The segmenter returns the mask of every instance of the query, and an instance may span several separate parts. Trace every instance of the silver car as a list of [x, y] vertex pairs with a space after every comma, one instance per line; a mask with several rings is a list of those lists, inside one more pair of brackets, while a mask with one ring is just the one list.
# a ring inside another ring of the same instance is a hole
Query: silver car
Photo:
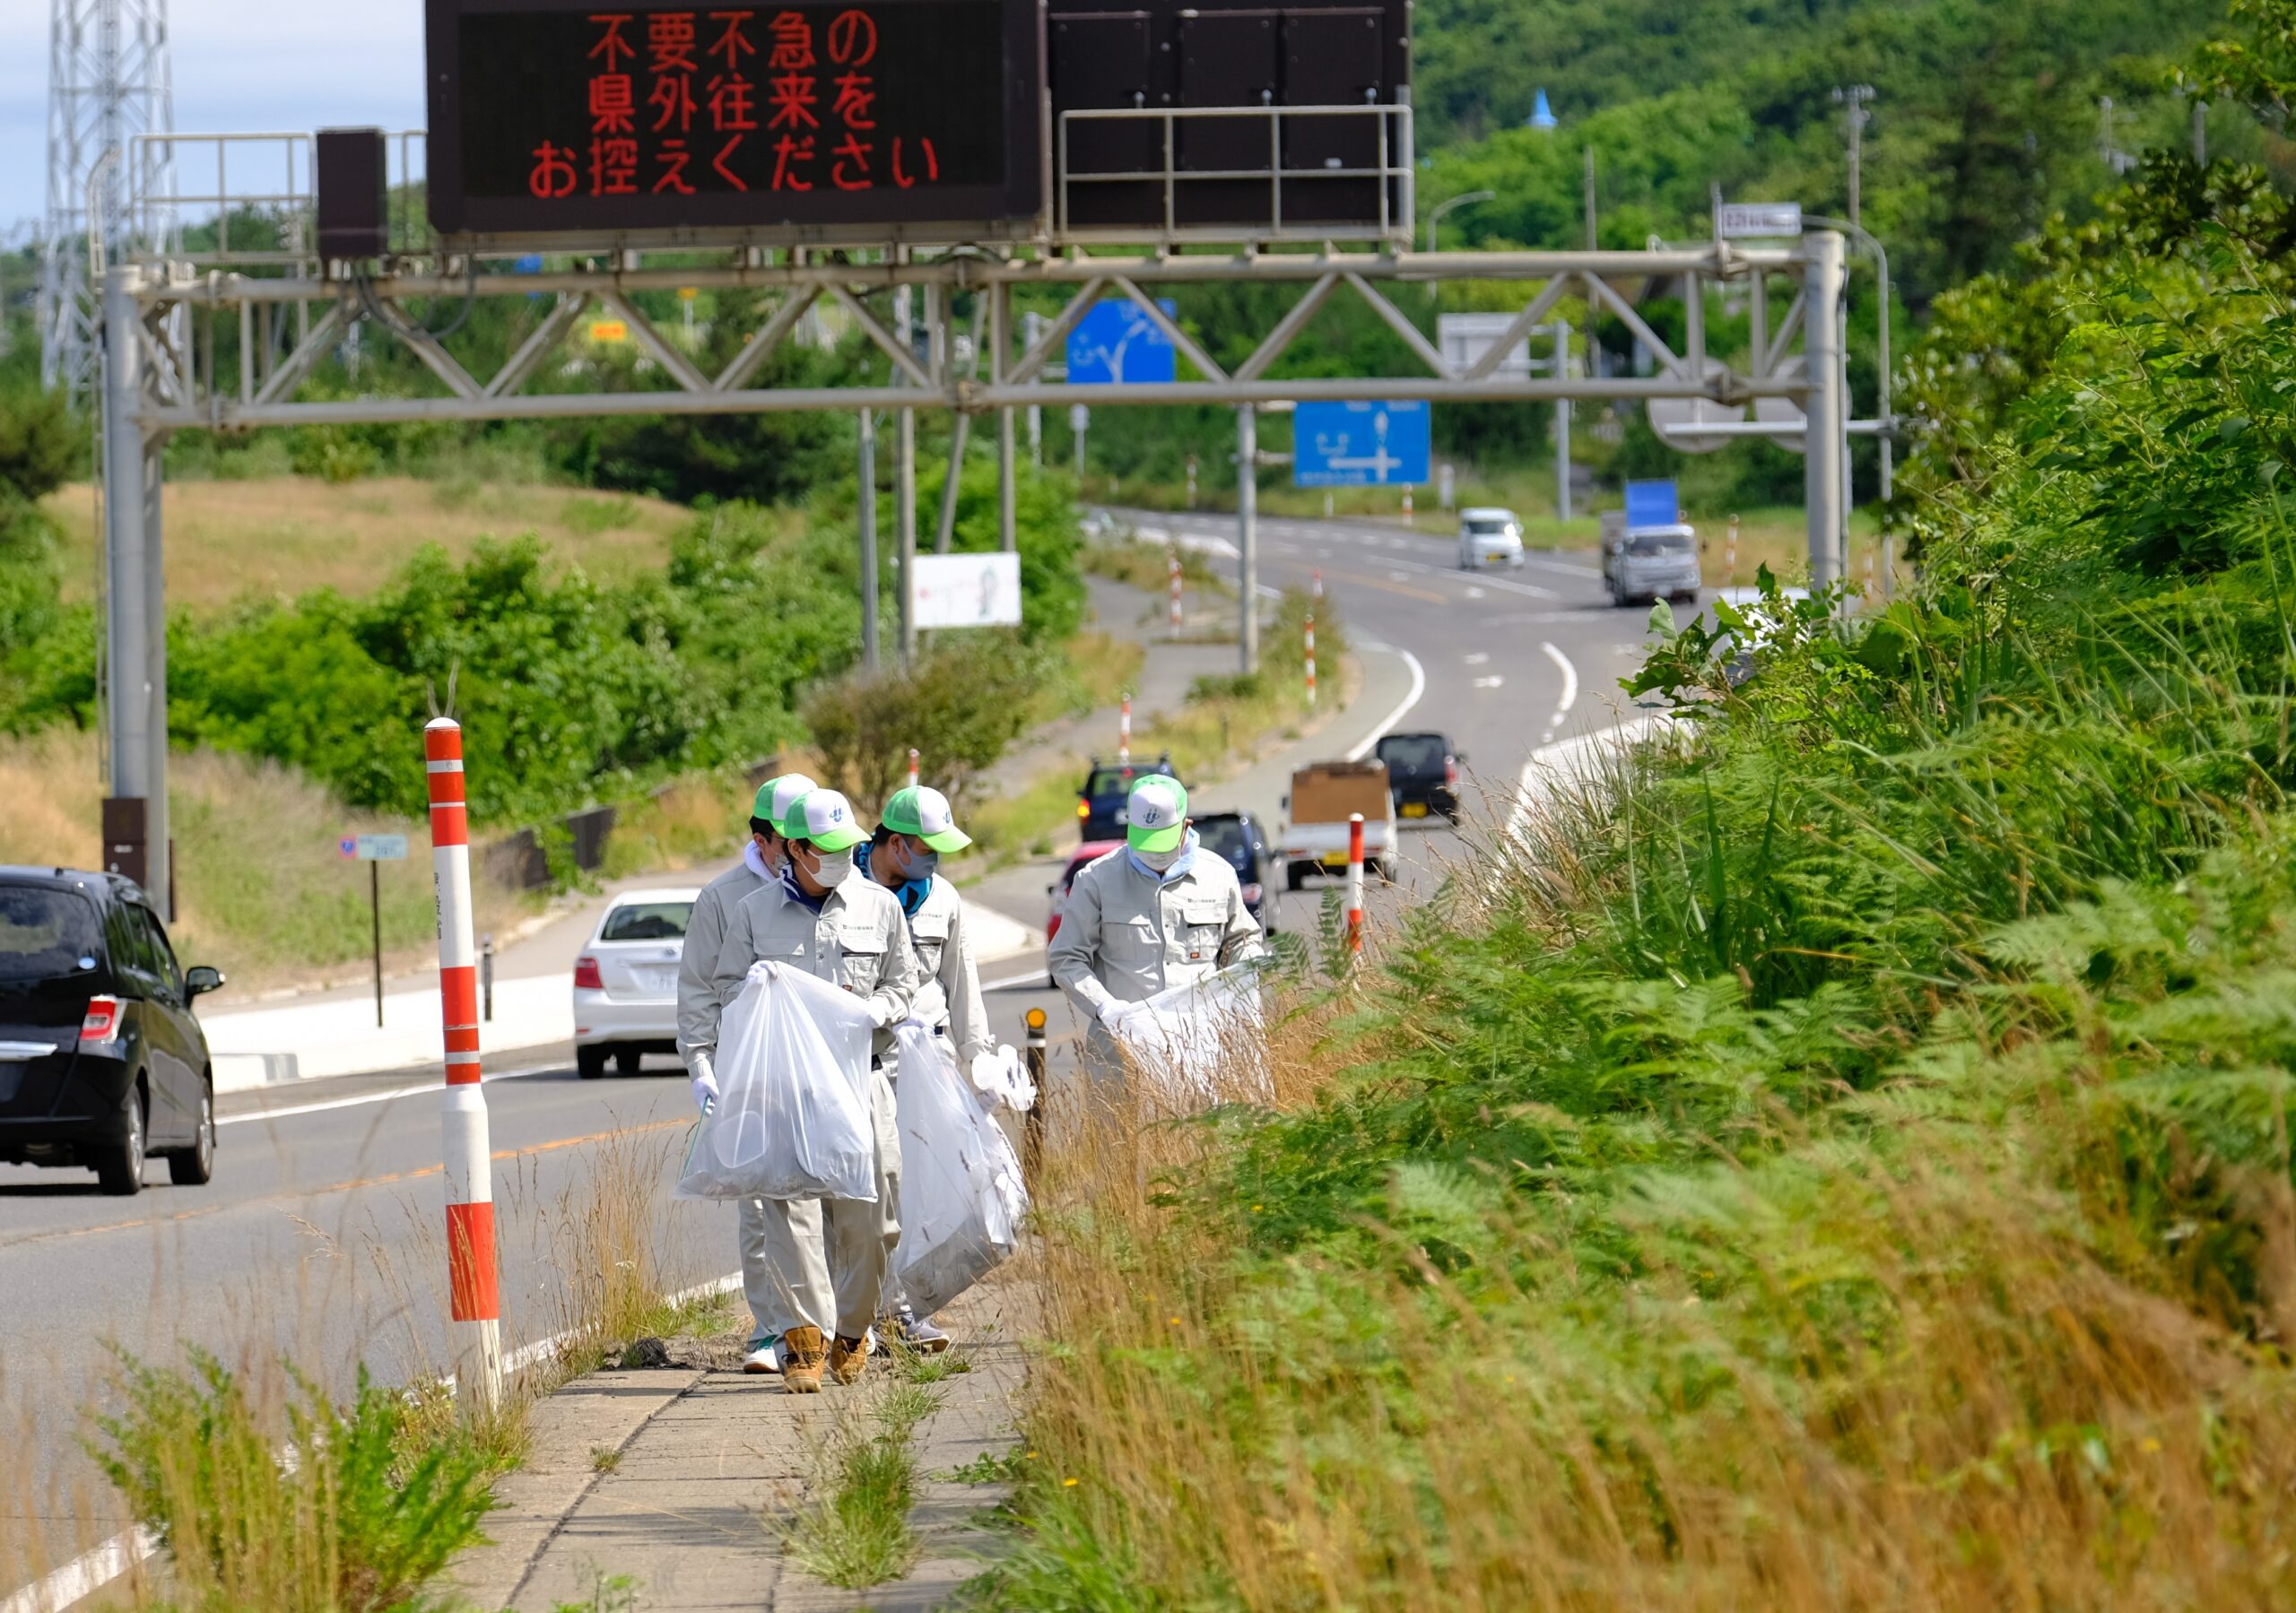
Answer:
[[614, 898], [575, 965], [572, 994], [578, 1071], [584, 1080], [603, 1077], [610, 1056], [622, 1075], [639, 1074], [645, 1054], [676, 1055], [676, 989], [683, 940], [699, 890], [691, 889], [632, 889]]

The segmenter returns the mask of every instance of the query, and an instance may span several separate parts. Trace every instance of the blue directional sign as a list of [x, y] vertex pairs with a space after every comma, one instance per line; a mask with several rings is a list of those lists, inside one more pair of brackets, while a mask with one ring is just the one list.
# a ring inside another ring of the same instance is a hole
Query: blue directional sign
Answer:
[[1378, 402], [1301, 402], [1294, 412], [1294, 485], [1301, 487], [1372, 485], [1418, 486], [1430, 481], [1431, 409], [1424, 400]]
[[1676, 485], [1673, 480], [1628, 481], [1624, 488], [1626, 525], [1631, 529], [1674, 525], [1680, 523]]
[[[1116, 385], [1174, 382], [1176, 376], [1176, 349], [1139, 305], [1127, 297], [1102, 299], [1080, 319], [1068, 336], [1066, 351], [1067, 379], [1071, 384]], [[1170, 317], [1177, 306], [1170, 299], [1159, 299], [1159, 307]]]

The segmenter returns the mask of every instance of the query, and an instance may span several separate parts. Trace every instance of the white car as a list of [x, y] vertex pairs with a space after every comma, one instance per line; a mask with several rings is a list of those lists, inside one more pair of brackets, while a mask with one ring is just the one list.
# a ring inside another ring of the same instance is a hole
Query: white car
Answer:
[[1477, 570], [1501, 564], [1520, 569], [1525, 563], [1521, 524], [1513, 511], [1497, 507], [1467, 508], [1461, 513], [1458, 537], [1458, 566], [1460, 569]]
[[611, 1055], [622, 1075], [637, 1075], [646, 1053], [676, 1055], [676, 990], [683, 941], [699, 891], [695, 889], [631, 889], [615, 897], [574, 967], [572, 998], [578, 1071], [584, 1080], [602, 1077]]

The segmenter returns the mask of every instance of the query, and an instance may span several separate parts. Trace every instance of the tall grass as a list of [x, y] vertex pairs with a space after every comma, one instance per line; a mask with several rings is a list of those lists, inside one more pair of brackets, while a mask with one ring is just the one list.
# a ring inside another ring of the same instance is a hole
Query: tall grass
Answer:
[[2019, 620], [1946, 593], [1857, 634], [1774, 603], [1755, 678], [1676, 680], [1689, 733], [1482, 841], [1471, 868], [1379, 941], [1378, 967], [1349, 987], [1299, 986], [1274, 1041], [1274, 1102], [1236, 1080], [1229, 1104], [1176, 1125], [1117, 1102], [1060, 1132], [1041, 1205], [1047, 1324], [1019, 1548], [983, 1592], [1010, 1609], [2282, 1606], [2296, 1592], [2296, 1390], [2283, 1352], [2296, 1322], [2296, 1214], [2285, 1114], [2296, 1051], [2284, 1009], [2296, 982], [2296, 828], [2283, 726], [2286, 655], [2269, 600], [2231, 585], [2169, 607]]

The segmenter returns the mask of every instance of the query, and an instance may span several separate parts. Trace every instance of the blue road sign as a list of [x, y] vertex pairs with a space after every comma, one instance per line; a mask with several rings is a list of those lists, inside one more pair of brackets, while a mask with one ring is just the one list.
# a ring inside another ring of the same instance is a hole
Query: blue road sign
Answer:
[[1418, 486], [1430, 481], [1431, 409], [1424, 400], [1379, 402], [1301, 402], [1294, 411], [1294, 485], [1301, 487], [1371, 485]]
[[[1127, 296], [1101, 299], [1071, 329], [1066, 346], [1067, 381], [1072, 384], [1117, 385], [1172, 382], [1176, 377], [1176, 349], [1144, 310]], [[1170, 317], [1177, 306], [1170, 299], [1159, 299], [1159, 307]]]
[[1673, 480], [1628, 481], [1624, 487], [1626, 524], [1629, 529], [1673, 525], [1680, 523], [1676, 485]]

